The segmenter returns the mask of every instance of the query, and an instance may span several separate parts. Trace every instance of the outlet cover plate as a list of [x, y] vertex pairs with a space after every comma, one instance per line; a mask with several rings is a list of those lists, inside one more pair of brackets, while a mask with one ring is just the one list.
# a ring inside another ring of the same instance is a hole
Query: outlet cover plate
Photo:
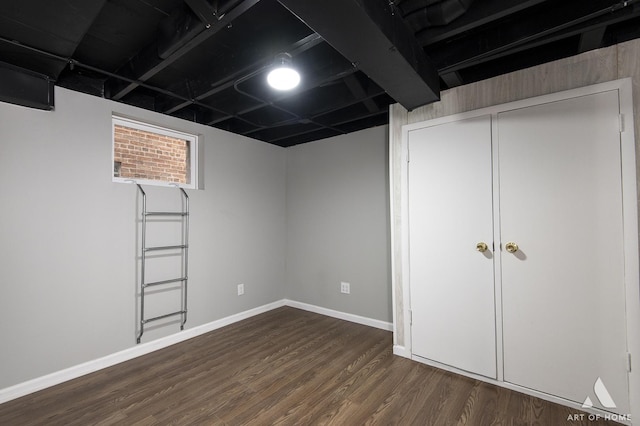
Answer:
[[348, 294], [350, 294], [350, 283], [346, 282], [341, 282], [341, 293]]
[[237, 288], [237, 292], [238, 296], [240, 296], [244, 294], [244, 284], [238, 284]]

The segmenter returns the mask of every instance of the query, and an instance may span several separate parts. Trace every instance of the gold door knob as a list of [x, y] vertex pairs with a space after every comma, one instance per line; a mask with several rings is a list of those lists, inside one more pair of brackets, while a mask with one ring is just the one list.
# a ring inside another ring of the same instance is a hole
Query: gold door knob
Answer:
[[510, 253], [515, 253], [519, 248], [517, 244], [513, 242], [508, 242], [507, 244], [506, 242], [505, 249]]
[[487, 244], [483, 242], [478, 242], [476, 246], [476, 250], [482, 253], [484, 253], [488, 248]]

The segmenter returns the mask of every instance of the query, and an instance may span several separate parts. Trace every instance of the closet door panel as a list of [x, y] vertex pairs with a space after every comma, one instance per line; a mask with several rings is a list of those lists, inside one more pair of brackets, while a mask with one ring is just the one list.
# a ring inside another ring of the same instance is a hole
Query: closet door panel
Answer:
[[[629, 413], [624, 281], [621, 173], [618, 91], [611, 91], [500, 113], [498, 119], [500, 205], [504, 363], [504, 380], [581, 403], [589, 396], [595, 406], [624, 414]], [[618, 408], [605, 407], [594, 393], [594, 384], [599, 377]], [[505, 250], [507, 242], [517, 243], [518, 250], [512, 254]]]
[[[491, 116], [475, 118], [413, 130], [409, 134], [409, 177], [410, 281], [412, 320], [412, 351], [415, 355], [489, 377], [496, 378], [495, 301], [494, 297], [493, 256], [491, 134]], [[484, 253], [477, 251], [476, 244], [485, 242], [489, 248]]]

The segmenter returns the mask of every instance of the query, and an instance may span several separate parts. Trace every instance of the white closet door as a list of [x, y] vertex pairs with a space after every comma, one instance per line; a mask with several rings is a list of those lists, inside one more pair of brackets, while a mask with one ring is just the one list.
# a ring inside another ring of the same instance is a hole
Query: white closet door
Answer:
[[[501, 232], [502, 244], [502, 286], [504, 345], [504, 380], [581, 403], [588, 397], [594, 406], [625, 414], [629, 414], [623, 248], [621, 173], [618, 91], [610, 91], [498, 114], [498, 134]], [[504, 248], [508, 242], [517, 243], [518, 251], [509, 254]], [[600, 386], [593, 388], [598, 378], [604, 386]]]
[[[491, 129], [490, 115], [414, 130], [409, 133], [409, 173], [410, 281], [412, 320], [412, 351], [415, 355], [489, 377], [496, 378], [495, 312], [493, 268]], [[478, 242], [485, 242], [489, 248], [483, 254], [475, 249]]]

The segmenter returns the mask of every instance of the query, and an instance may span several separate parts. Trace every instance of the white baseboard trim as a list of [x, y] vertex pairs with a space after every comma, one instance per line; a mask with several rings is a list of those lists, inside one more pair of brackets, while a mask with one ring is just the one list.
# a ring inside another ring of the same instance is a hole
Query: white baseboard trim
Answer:
[[0, 404], [79, 377], [132, 359], [195, 337], [262, 313], [284, 306], [287, 302], [283, 299], [202, 325], [187, 329], [178, 333], [134, 346], [121, 351], [62, 370], [21, 383], [0, 390]]
[[412, 355], [410, 351], [404, 346], [397, 345], [393, 345], [393, 354], [402, 357], [411, 359]]
[[392, 323], [360, 316], [313, 305], [301, 302], [285, 299], [284, 304], [288, 306], [320, 314], [327, 316], [352, 322], [372, 327], [389, 331], [393, 331], [393, 325]]
[[175, 334], [137, 345], [112, 354], [14, 385], [0, 390], [0, 404], [38, 391], [100, 370], [150, 353], [215, 330], [265, 312], [284, 306], [288, 306], [328, 316], [385, 330], [392, 331], [392, 323], [382, 321], [346, 313], [286, 299], [277, 301], [205, 324], [184, 330]]

